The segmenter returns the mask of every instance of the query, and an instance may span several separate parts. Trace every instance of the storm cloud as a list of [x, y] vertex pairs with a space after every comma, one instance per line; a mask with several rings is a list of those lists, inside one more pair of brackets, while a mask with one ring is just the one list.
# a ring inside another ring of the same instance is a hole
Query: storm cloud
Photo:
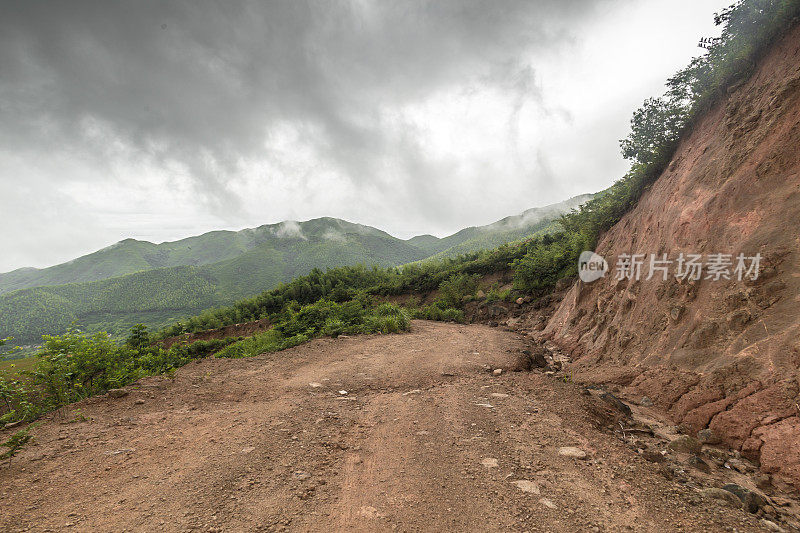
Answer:
[[[624, 167], [615, 149], [630, 112], [653, 87], [654, 73], [631, 75], [610, 87], [632, 83], [639, 92], [620, 89], [629, 99], [617, 100], [618, 93], [584, 95], [592, 102], [610, 102], [604, 112], [564, 102], [547, 78], [586, 50], [586, 29], [631, 9], [632, 2], [475, 0], [288, 2], [241, 1], [3, 2], [0, 23], [0, 189], [6, 230], [0, 244], [8, 253], [0, 269], [57, 262], [131, 235], [162, 241], [220, 227], [244, 227], [293, 218], [336, 215], [408, 236], [417, 232], [445, 232], [608, 186]], [[589, 179], [581, 169], [558, 161], [579, 156], [594, 161], [595, 175]], [[575, 137], [549, 138], [554, 129], [580, 129]], [[708, 20], [717, 2], [706, 2], [700, 15]], [[580, 146], [591, 127], [598, 144]], [[557, 82], [580, 87], [583, 81], [578, 77]], [[670, 3], [653, 3], [653, 13]], [[672, 72], [658, 72], [660, 81]]]

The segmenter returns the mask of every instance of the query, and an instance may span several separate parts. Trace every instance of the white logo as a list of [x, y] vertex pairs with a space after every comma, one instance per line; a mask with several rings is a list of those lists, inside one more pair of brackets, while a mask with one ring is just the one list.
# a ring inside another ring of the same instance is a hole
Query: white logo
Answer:
[[608, 264], [602, 256], [590, 251], [584, 251], [579, 255], [578, 268], [579, 278], [585, 283], [589, 283], [599, 279], [605, 276], [609, 269]]

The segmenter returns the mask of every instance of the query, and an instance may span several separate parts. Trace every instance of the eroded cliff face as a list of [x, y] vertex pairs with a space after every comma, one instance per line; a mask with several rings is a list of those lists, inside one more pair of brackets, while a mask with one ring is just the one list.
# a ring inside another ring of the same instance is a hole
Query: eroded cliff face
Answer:
[[[800, 29], [795, 26], [758, 64], [755, 74], [709, 111], [683, 140], [668, 168], [633, 210], [601, 238], [596, 251], [608, 259], [612, 269], [607, 277], [589, 284], [578, 282], [573, 286], [547, 324], [542, 334], [573, 355], [577, 379], [616, 381], [630, 398], [646, 395], [692, 431], [709, 428], [750, 459], [761, 462], [762, 470], [800, 486]], [[666, 254], [674, 260], [681, 252], [699, 254], [726, 253], [762, 256], [760, 275], [754, 282], [733, 280], [685, 282], [674, 279], [674, 264], [666, 282], [660, 278], [616, 281], [613, 263], [620, 254]]]

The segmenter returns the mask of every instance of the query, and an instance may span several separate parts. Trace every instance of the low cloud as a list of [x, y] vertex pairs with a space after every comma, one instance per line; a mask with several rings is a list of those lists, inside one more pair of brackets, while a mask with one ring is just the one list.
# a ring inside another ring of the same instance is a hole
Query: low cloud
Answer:
[[282, 238], [297, 238], [307, 240], [307, 237], [303, 234], [302, 229], [298, 222], [294, 221], [286, 221], [281, 223], [275, 231], [275, 236]]
[[[238, 228], [282, 220], [336, 216], [388, 229], [405, 236], [418, 230], [438, 233], [478, 219], [469, 215], [499, 184], [516, 189], [512, 199], [496, 193], [488, 218], [521, 205], [536, 205], [536, 190], [558, 195], [561, 181], [586, 174], [553, 172], [550, 160], [564, 154], [543, 153], [551, 128], [569, 129], [577, 115], [556, 98], [542, 74], [544, 59], [573, 51], [591, 21], [614, 8], [624, 10], [630, 1], [441, 0], [390, 2], [363, 0], [332, 2], [234, 0], [227, 2], [192, 0], [119, 2], [76, 0], [72, 2], [13, 2], [0, 19], [0, 209], [14, 214], [22, 232], [7, 232], [0, 245], [13, 248], [6, 267], [48, 263], [130, 236], [155, 239], [174, 238], [222, 227]], [[69, 232], [35, 220], [37, 205], [53, 205], [72, 226]], [[16, 210], [13, 190], [23, 186], [30, 191]], [[71, 237], [51, 249], [49, 232]], [[616, 177], [617, 169], [607, 164], [603, 181]], [[615, 154], [619, 133], [608, 135]]]

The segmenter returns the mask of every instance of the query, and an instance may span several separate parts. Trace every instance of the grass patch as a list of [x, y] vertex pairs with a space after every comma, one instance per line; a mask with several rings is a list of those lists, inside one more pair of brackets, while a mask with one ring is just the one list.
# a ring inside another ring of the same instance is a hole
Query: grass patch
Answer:
[[20, 372], [29, 371], [33, 369], [37, 361], [37, 357], [26, 357], [19, 359], [12, 359], [0, 360], [0, 373], [4, 372], [11, 376], [21, 376]]

